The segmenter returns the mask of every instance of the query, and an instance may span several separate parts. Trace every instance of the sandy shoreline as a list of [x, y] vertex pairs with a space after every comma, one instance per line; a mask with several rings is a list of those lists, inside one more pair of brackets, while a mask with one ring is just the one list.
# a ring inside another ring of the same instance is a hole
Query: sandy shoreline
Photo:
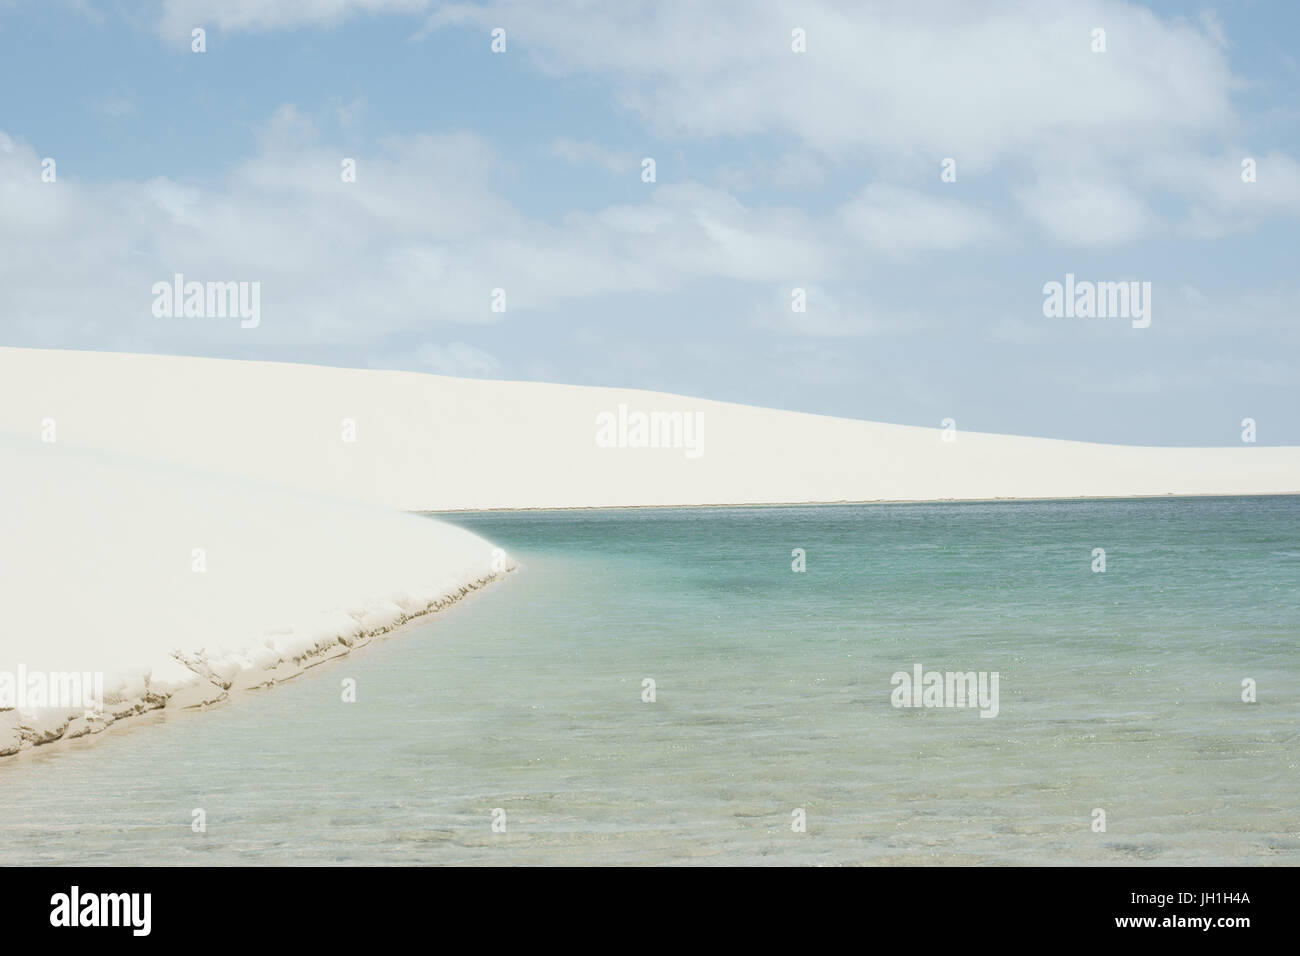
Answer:
[[835, 501], [716, 502], [685, 505], [645, 505], [451, 509], [428, 511], [415, 511], [410, 513], [434, 517], [441, 515], [464, 515], [502, 513], [662, 510], [679, 510], [697, 508], [790, 508], [816, 506], [856, 505], [943, 504], [973, 504], [1106, 501], [1143, 501], [1190, 498], [1285, 497], [1300, 497], [1300, 492], [1259, 492], [1242, 494], [1207, 493], [1203, 494], [1124, 495], [1110, 496], [1033, 497], [959, 498], [929, 499], [850, 499]]
[[314, 668], [343, 658], [379, 640], [397, 636], [399, 632], [429, 616], [463, 603], [477, 592], [511, 573], [514, 568], [469, 583], [455, 593], [389, 625], [356, 635], [338, 635], [336, 641], [263, 669], [242, 671], [232, 680], [224, 681], [217, 675], [194, 672], [199, 682], [168, 693], [152, 694], [110, 703], [101, 719], [88, 720], [84, 717], [58, 719], [48, 715], [25, 728], [17, 749], [0, 750], [0, 767], [21, 762], [29, 756], [49, 753], [58, 748], [76, 743], [87, 744], [109, 731], [131, 730], [148, 724], [148, 718], [180, 712], [201, 712], [213, 707], [231, 703], [244, 694], [278, 685], [296, 679]]
[[220, 702], [239, 690], [278, 683], [418, 618], [446, 607], [516, 567], [509, 555], [477, 535], [431, 518], [136, 458], [0, 432], [6, 494], [0, 500], [0, 604], [7, 616], [0, 634], [0, 759], [63, 740], [99, 736], [105, 729], [159, 709], [186, 709]]

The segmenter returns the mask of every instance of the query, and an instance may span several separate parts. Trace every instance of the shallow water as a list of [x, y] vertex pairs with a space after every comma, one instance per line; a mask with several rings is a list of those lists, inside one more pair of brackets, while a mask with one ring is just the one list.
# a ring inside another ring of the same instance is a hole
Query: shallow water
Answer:
[[[512, 551], [522, 570], [468, 601], [286, 684], [201, 713], [163, 714], [141, 726], [0, 763], [0, 862], [15, 863], [1082, 863], [1299, 863], [1300, 497], [1079, 502], [824, 506], [506, 513], [446, 516]], [[894, 708], [890, 676], [918, 664], [929, 670], [998, 672], [1001, 710], [990, 720], [971, 708]], [[341, 702], [342, 679], [357, 680], [357, 703]], [[1244, 678], [1257, 681], [1258, 703], [1241, 702]], [[791, 571], [792, 548], [806, 549], [807, 572]], [[1095, 547], [1106, 548], [1106, 572], [1091, 571]], [[192, 832], [193, 809], [206, 811], [206, 833]], [[792, 831], [793, 810], [806, 812], [807, 832]], [[1106, 832], [1092, 830], [1094, 808], [1106, 811]], [[493, 832], [493, 809], [505, 810], [505, 833]], [[655, 680], [655, 702], [642, 701], [644, 678]]]

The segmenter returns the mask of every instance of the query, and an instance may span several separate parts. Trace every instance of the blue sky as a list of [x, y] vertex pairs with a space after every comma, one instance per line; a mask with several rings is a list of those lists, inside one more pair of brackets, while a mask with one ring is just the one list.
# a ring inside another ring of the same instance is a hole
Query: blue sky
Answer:
[[[927, 426], [951, 416], [964, 429], [1143, 444], [1238, 444], [1243, 417], [1256, 419], [1260, 444], [1300, 444], [1297, 219], [1300, 215], [1298, 9], [1293, 3], [1174, 4], [1076, 3], [498, 3], [445, 5], [421, 0], [264, 0], [42, 3], [0, 0], [0, 344], [220, 356], [646, 388], [762, 405]], [[153, 317], [151, 286], [181, 271], [191, 279], [261, 282], [262, 322], [254, 330], [221, 320]], [[1044, 318], [1042, 286], [1069, 273], [1086, 280], [1151, 282], [1152, 321]], [[357, 182], [341, 182], [342, 158], [357, 159]], [[807, 30], [807, 53], [790, 50], [792, 28]], [[207, 52], [190, 51], [193, 27], [206, 29]], [[957, 159], [957, 182], [940, 182], [944, 158]], [[489, 32], [506, 29], [506, 53], [492, 53]], [[791, 312], [792, 289], [806, 289], [807, 312]], [[506, 289], [507, 311], [490, 311], [491, 290]], [[1257, 181], [1240, 181], [1244, 157], [1256, 159]], [[57, 181], [41, 182], [43, 158], [56, 159]], [[655, 158], [656, 182], [641, 181], [642, 158]], [[1091, 51], [1093, 28], [1106, 30], [1106, 52]]]

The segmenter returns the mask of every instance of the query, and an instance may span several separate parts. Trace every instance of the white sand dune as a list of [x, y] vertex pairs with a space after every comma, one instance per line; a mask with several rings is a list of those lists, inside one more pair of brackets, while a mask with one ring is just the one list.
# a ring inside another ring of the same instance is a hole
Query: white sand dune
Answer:
[[[1300, 493], [1300, 447], [1157, 448], [1107, 445], [957, 431], [956, 441], [943, 441], [941, 428], [908, 427], [772, 410], [635, 390], [455, 379], [421, 374], [171, 357], [0, 348], [0, 428], [35, 436], [46, 418], [56, 420], [58, 440], [409, 510], [680, 505], [746, 503]], [[683, 448], [599, 447], [596, 416], [626, 412], [697, 414], [703, 425], [697, 458]], [[345, 441], [345, 420], [354, 423], [355, 441]]]
[[[286, 679], [317, 663], [346, 653], [410, 618], [443, 607], [513, 566], [509, 558], [473, 534], [432, 519], [258, 486], [251, 481], [203, 475], [179, 468], [0, 433], [3, 474], [0, 506], [0, 600], [4, 621], [0, 636], [0, 757], [36, 745], [86, 735], [152, 709], [194, 706], [221, 700], [233, 691]], [[96, 683], [103, 699], [92, 702]]]

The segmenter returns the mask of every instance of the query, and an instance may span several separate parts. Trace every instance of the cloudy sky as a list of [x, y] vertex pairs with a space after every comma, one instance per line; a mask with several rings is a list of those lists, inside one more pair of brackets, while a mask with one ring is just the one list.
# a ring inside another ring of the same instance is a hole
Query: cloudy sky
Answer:
[[[1238, 444], [1244, 417], [1256, 419], [1259, 444], [1300, 444], [1300, 78], [1296, 3], [950, 2], [434, 2], [430, 0], [0, 0], [0, 344], [217, 356], [646, 388], [768, 406], [936, 427], [949, 416], [963, 429], [1145, 444]], [[229, 318], [156, 318], [151, 287], [179, 272], [194, 280], [261, 282], [261, 324], [249, 330]], [[1151, 323], [1043, 316], [1043, 286], [1070, 273], [1082, 280], [1151, 282]], [[791, 309], [793, 289], [806, 290], [806, 312]], [[356, 160], [356, 182], [343, 182], [343, 160]], [[493, 289], [505, 289], [506, 311], [492, 311]], [[205, 29], [206, 52], [193, 52], [194, 29]], [[804, 30], [806, 53], [792, 50], [793, 30]], [[505, 30], [505, 52], [492, 51], [495, 28]], [[1255, 182], [1243, 182], [1243, 159], [1254, 160]], [[951, 157], [957, 180], [940, 176]]]

